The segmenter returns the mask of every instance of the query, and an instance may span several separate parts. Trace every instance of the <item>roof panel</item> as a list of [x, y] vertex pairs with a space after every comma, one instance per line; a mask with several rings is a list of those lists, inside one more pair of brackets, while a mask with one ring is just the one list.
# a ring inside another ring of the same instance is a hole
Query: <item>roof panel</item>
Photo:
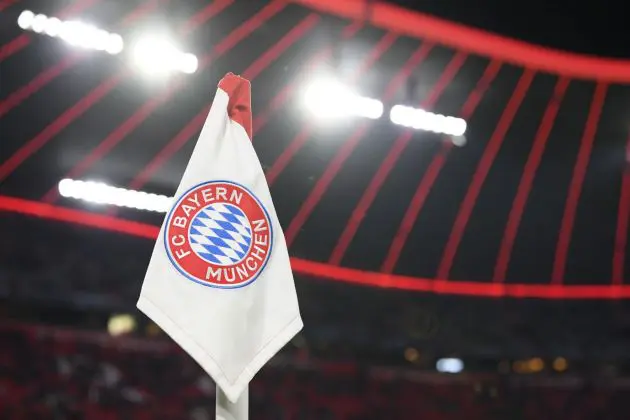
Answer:
[[[625, 62], [594, 59], [533, 47], [423, 16], [405, 14], [380, 3], [373, 15], [377, 28], [326, 15], [313, 15], [311, 10], [300, 5], [243, 0], [196, 3], [182, 10], [165, 0], [134, 22], [121, 23], [121, 18], [150, 3], [110, 3], [80, 1], [48, 3], [42, 11], [53, 14], [60, 7], [73, 7], [75, 16], [93, 16], [96, 22], [110, 25], [132, 41], [145, 28], [167, 22], [170, 31], [181, 34], [183, 47], [201, 56], [205, 68], [192, 76], [179, 76], [165, 84], [151, 83], [128, 67], [128, 55], [114, 57], [87, 52], [77, 53], [54, 40], [10, 30], [2, 33], [2, 42], [21, 36], [14, 54], [1, 53], [9, 87], [0, 100], [3, 142], [0, 178], [2, 194], [52, 203], [159, 225], [160, 217], [60, 200], [55, 189], [61, 177], [96, 178], [121, 186], [171, 194], [184, 169], [220, 75], [231, 70], [254, 78], [255, 147], [268, 174], [277, 209], [293, 254], [307, 260], [295, 260], [296, 271], [341, 280], [425, 290], [445, 292], [549, 296], [552, 284], [595, 284], [606, 286], [620, 281], [628, 264], [625, 246], [629, 194], [626, 162], [628, 86], [575, 79], [589, 76], [622, 82]], [[314, 72], [314, 61], [325, 62], [345, 78], [354, 80], [362, 93], [383, 99], [410, 56], [423, 58], [421, 65], [410, 74], [415, 86], [403, 84], [393, 91], [385, 106], [403, 102], [468, 119], [467, 144], [461, 148], [451, 148], [441, 135], [407, 131], [388, 122], [387, 113], [380, 122], [351, 119], [327, 128], [314, 123], [300, 107], [302, 89]], [[71, 220], [79, 214], [20, 202], [29, 211]], [[302, 0], [312, 6], [356, 16], [355, 8], [321, 0]], [[340, 263], [344, 267], [410, 276], [404, 277], [346, 271], [308, 261]], [[506, 284], [529, 283], [545, 285], [545, 289], [501, 288], [503, 280]], [[198, 13], [208, 6], [218, 13], [208, 23]], [[370, 53], [373, 59], [361, 74], [353, 75]], [[572, 289], [571, 293], [608, 293], [603, 289]], [[17, 17], [16, 5], [1, 15]], [[142, 234], [151, 237], [152, 227], [142, 225]], [[568, 78], [532, 70], [568, 73]], [[106, 228], [124, 223], [107, 218]], [[422, 27], [410, 26], [410, 22], [424, 22]], [[23, 88], [36, 79], [36, 88]], [[452, 34], [468, 34], [466, 40]], [[599, 102], [604, 106], [598, 119]]]

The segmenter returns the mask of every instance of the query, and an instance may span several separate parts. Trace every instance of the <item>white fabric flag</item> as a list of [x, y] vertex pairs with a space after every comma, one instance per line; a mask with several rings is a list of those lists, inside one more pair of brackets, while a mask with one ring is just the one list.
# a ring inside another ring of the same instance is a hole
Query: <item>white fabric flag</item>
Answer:
[[235, 402], [259, 369], [303, 327], [284, 235], [278, 221], [263, 171], [251, 142], [251, 89], [249, 81], [229, 73], [221, 81], [208, 116], [174, 199], [174, 204], [164, 220], [144, 281], [137, 307], [154, 321], [207, 371], [231, 401]]

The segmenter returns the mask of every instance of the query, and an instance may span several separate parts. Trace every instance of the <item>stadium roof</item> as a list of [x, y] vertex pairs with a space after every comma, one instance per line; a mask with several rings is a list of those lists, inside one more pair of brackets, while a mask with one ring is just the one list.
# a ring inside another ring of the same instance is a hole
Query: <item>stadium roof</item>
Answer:
[[[0, 0], [2, 88], [0, 99], [0, 209], [154, 238], [162, 216], [155, 213], [88, 203], [59, 195], [60, 180], [98, 180], [117, 187], [167, 195], [174, 192], [201, 127], [219, 77], [230, 70], [253, 80], [254, 145], [264, 166], [297, 273], [360, 284], [453, 294], [555, 298], [614, 298], [630, 296], [630, 287], [623, 284], [630, 271], [626, 248], [630, 207], [630, 150], [628, 132], [630, 62], [579, 55], [528, 44], [381, 3], [317, 0], [282, 1], [222, 0], [183, 3], [166, 0], [107, 2], [99, 0], [50, 1]], [[325, 69], [365, 96], [382, 100], [385, 111], [380, 120], [349, 116], [325, 125], [303, 110], [301, 99], [311, 79]], [[18, 18], [25, 9], [62, 19], [81, 19], [123, 37], [126, 48], [119, 54], [74, 47], [55, 38], [19, 28]], [[132, 66], [134, 41], [150, 31], [175, 38], [182, 50], [196, 54], [199, 68], [193, 74], [177, 73], [166, 79], [152, 79]], [[464, 147], [446, 135], [403, 127], [390, 121], [389, 108], [401, 104], [468, 121]]]

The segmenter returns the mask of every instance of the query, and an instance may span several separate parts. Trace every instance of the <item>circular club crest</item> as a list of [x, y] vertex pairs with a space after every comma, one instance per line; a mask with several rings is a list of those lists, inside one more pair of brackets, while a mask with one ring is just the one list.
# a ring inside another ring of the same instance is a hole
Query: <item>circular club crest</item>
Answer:
[[260, 201], [245, 187], [237, 183], [226, 181], [209, 181], [193, 187], [180, 196], [167, 217], [164, 232], [164, 244], [170, 260], [178, 271], [188, 279], [207, 286], [221, 288], [236, 288], [244, 286], [254, 281], [264, 269], [271, 254], [273, 239], [273, 230], [268, 213]]

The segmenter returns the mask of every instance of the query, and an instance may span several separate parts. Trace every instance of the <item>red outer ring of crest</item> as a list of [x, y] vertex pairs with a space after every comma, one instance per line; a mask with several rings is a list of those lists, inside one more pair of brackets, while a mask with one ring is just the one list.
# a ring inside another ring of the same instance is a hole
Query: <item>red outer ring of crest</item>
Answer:
[[[164, 233], [164, 245], [169, 259], [175, 268], [183, 275], [189, 279], [206, 286], [221, 288], [237, 288], [242, 287], [254, 281], [264, 269], [270, 257], [273, 243], [273, 228], [269, 214], [257, 197], [248, 189], [242, 185], [228, 181], [209, 181], [194, 186], [180, 196], [166, 218]], [[200, 211], [209, 205], [216, 203], [228, 203], [240, 208], [248, 219], [253, 231], [254, 225], [251, 221], [258, 220], [263, 220], [267, 230], [260, 233], [258, 237], [253, 232], [252, 243], [247, 255], [238, 263], [228, 266], [222, 266], [210, 263], [197, 255], [191, 248], [189, 238], [189, 231], [190, 223]], [[247, 276], [235, 276], [234, 280], [230, 282], [223, 279], [206, 278], [209, 266], [214, 270], [230, 270], [240, 268], [247, 271]], [[234, 192], [239, 193], [242, 197], [239, 203], [224, 199], [204, 201], [202, 192], [206, 190], [215, 190], [222, 187], [227, 191], [227, 198]], [[249, 261], [253, 264], [251, 257], [254, 252], [254, 245], [259, 238], [257, 245], [265, 252], [262, 261], [256, 259], [255, 269], [249, 269], [245, 262]], [[187, 203], [195, 209], [186, 214], [184, 208]], [[182, 227], [175, 224], [179, 220], [186, 220], [186, 224]], [[197, 199], [201, 205], [195, 205], [189, 198]], [[261, 243], [266, 237], [266, 244]]]

